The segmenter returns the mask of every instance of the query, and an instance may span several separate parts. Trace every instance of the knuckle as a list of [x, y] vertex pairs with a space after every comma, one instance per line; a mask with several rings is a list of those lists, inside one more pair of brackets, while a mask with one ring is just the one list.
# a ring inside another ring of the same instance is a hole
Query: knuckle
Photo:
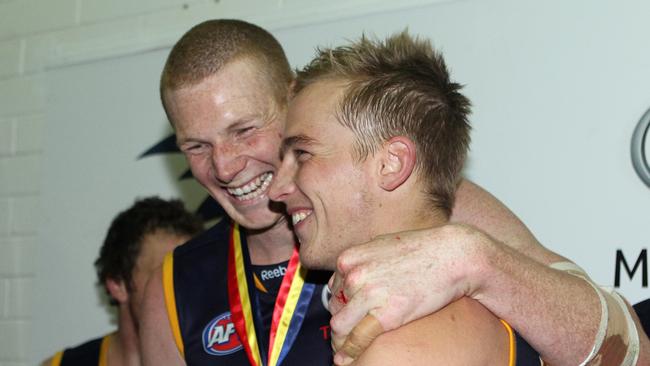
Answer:
[[350, 263], [352, 257], [349, 254], [350, 249], [348, 249], [344, 251], [338, 256], [336, 263], [336, 268], [339, 273], [346, 273], [349, 269], [350, 266], [349, 261]]
[[365, 272], [364, 268], [360, 267], [356, 267], [348, 273], [346, 277], [344, 282], [345, 288], [350, 289], [355, 289], [359, 287], [363, 282], [365, 276]]
[[342, 320], [340, 316], [333, 316], [330, 321], [330, 325], [331, 329], [332, 337], [339, 337], [337, 338], [344, 337], [347, 333], [343, 332], [344, 320]]
[[379, 287], [375, 286], [368, 286], [364, 291], [368, 299], [369, 298], [375, 298], [379, 299], [382, 294], [382, 292]]

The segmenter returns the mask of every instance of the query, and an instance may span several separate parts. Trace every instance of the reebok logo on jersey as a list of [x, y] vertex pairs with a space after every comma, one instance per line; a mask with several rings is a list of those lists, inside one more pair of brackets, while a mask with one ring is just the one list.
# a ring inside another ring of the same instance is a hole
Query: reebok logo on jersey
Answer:
[[218, 356], [227, 355], [241, 350], [243, 347], [236, 332], [233, 322], [231, 320], [231, 312], [226, 312], [219, 315], [208, 323], [203, 332], [202, 338], [204, 350], [209, 354]]
[[261, 279], [264, 281], [284, 276], [286, 272], [286, 267], [282, 265], [279, 265], [279, 266], [273, 269], [269, 270], [262, 270], [260, 273]]

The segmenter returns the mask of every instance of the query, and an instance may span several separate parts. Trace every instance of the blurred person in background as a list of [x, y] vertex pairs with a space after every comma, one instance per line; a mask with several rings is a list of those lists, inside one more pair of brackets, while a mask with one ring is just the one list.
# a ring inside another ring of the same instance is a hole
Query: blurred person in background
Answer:
[[181, 201], [173, 199], [167, 200], [156, 197], [148, 197], [136, 200], [131, 207], [120, 213], [112, 221], [95, 265], [99, 283], [106, 289], [111, 305], [117, 306], [117, 330], [111, 333], [84, 343], [78, 346], [62, 350], [44, 362], [41, 366], [88, 366], [92, 365], [111, 366], [136, 366], [141, 364], [141, 357], [138, 333], [145, 284], [153, 271], [161, 265], [165, 254], [203, 231], [203, 222], [199, 217], [187, 211]]

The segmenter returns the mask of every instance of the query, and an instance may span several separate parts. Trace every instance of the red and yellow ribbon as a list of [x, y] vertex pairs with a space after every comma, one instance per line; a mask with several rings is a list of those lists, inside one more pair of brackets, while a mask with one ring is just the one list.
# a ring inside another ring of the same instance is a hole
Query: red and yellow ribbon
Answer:
[[307, 311], [315, 286], [314, 284], [305, 284], [306, 270], [301, 267], [297, 248], [295, 248], [290, 260], [277, 297], [273, 313], [269, 342], [267, 364], [264, 365], [260, 352], [259, 339], [256, 334], [245, 263], [239, 226], [233, 223], [230, 239], [230, 243], [228, 262], [228, 291], [233, 322], [251, 364], [256, 366], [279, 366], [287, 354], [295, 340]]

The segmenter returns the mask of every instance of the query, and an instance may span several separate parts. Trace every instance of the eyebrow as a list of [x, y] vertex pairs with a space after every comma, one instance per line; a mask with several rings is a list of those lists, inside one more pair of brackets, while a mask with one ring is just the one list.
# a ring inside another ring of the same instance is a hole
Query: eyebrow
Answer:
[[285, 153], [292, 147], [298, 144], [304, 144], [308, 145], [315, 144], [316, 140], [308, 136], [300, 134], [302, 135], [296, 135], [288, 137], [283, 139], [280, 151], [281, 157], [284, 157]]

